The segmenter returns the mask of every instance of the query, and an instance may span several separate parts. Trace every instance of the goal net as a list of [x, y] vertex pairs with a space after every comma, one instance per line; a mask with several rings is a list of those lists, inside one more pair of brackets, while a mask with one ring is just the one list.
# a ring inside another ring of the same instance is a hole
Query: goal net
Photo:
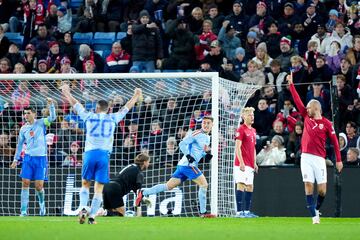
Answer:
[[[57, 119], [47, 130], [46, 139], [48, 147], [49, 180], [45, 184], [47, 215], [76, 215], [79, 207], [79, 193], [81, 182], [82, 153], [84, 149], [84, 124], [72, 110], [71, 106], [64, 100], [59, 89], [64, 80], [70, 84], [74, 97], [78, 99], [88, 111], [94, 111], [97, 99], [105, 99], [111, 103], [111, 111], [118, 111], [132, 95], [136, 86], [143, 89], [143, 97], [118, 125], [115, 134], [113, 151], [110, 156], [110, 178], [131, 162], [138, 153], [145, 152], [151, 156], [151, 166], [145, 173], [145, 187], [150, 187], [156, 184], [166, 182], [170, 177], [182, 155], [178, 147], [179, 141], [192, 131], [201, 127], [202, 118], [207, 115], [212, 115], [215, 119], [211, 140], [213, 158], [211, 162], [201, 161], [199, 167], [203, 172], [209, 183], [207, 211], [223, 216], [234, 215], [234, 186], [232, 172], [234, 149], [233, 132], [239, 123], [239, 114], [246, 101], [259, 87], [231, 82], [218, 77], [217, 73], [149, 73], [143, 74], [63, 74], [59, 75], [45, 74], [0, 75], [0, 215], [18, 215], [20, 207], [21, 180], [19, 176], [21, 168], [21, 160], [16, 170], [8, 168], [13, 159], [19, 131], [24, 122], [22, 111], [27, 105], [37, 108], [37, 118], [47, 117], [46, 98], [51, 96], [56, 102]], [[175, 189], [150, 197], [153, 203], [151, 207], [143, 207], [143, 216], [196, 216], [199, 212], [199, 205], [197, 196], [198, 188], [194, 183], [187, 181]], [[39, 210], [33, 183], [30, 190], [29, 215], [38, 215]], [[132, 210], [135, 195], [132, 193], [125, 197], [126, 208]]]

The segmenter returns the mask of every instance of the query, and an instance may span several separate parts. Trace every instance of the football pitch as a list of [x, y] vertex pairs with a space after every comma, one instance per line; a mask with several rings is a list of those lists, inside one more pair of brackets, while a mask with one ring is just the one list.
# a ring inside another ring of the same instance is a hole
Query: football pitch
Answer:
[[123, 218], [115, 217], [111, 218], [101, 217], [97, 218], [98, 225], [80, 225], [75, 217], [0, 217], [0, 239], [8, 240], [15, 239], [23, 240], [30, 239], [38, 240], [43, 239], [55, 240], [60, 239], [64, 239], [68, 240], [75, 239], [93, 240], [98, 239], [103, 240], [107, 239], [111, 240], [122, 239], [140, 239], [144, 240], [155, 239], [187, 239], [191, 240], [208, 239], [242, 239], [246, 240], [255, 239], [261, 240], [278, 239], [287, 239], [292, 240], [299, 239], [333, 240], [360, 239], [360, 218], [321, 218], [321, 224], [317, 225], [313, 225], [310, 218], [293, 218], [265, 217], [254, 219], [216, 218], [211, 219], [191, 218], [159, 217], [145, 217]]

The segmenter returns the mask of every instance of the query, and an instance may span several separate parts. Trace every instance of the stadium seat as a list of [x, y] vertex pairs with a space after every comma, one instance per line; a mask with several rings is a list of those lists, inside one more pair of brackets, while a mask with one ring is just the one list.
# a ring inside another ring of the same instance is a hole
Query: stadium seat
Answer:
[[105, 60], [106, 58], [106, 57], [110, 55], [111, 51], [112, 50], [106, 49], [108, 50], [103, 50], [102, 56]]
[[16, 44], [17, 44], [20, 48], [23, 42], [24, 37], [20, 35], [20, 33], [19, 32], [15, 33], [11, 32], [5, 32], [5, 36], [11, 41], [9, 42], [12, 42]]
[[76, 10], [76, 12], [83, 3], [83, 0], [71, 0], [70, 2], [70, 6], [72, 10]]
[[125, 36], [126, 38], [126, 32], [118, 32], [116, 36], [116, 40], [120, 40], [124, 38]]
[[93, 46], [94, 50], [107, 50], [111, 49], [112, 45], [115, 40], [116, 34], [115, 32], [96, 32], [93, 39]]
[[89, 44], [87, 45], [91, 46], [93, 37], [93, 33], [92, 32], [84, 33], [80, 33], [76, 32], [73, 37], [73, 39], [78, 47], [81, 44]]

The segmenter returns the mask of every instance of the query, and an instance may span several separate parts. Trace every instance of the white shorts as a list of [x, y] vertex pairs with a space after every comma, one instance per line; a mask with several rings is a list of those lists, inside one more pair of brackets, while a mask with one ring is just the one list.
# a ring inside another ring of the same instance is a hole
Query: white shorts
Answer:
[[327, 172], [325, 159], [321, 157], [306, 153], [302, 153], [301, 156], [301, 171], [303, 179], [303, 182], [309, 182], [314, 183], [316, 179], [317, 184], [327, 183]]
[[254, 169], [250, 167], [246, 166], [245, 167], [245, 171], [241, 171], [239, 166], [234, 166], [234, 170], [233, 172], [235, 183], [242, 183], [246, 185], [253, 185], [254, 175]]

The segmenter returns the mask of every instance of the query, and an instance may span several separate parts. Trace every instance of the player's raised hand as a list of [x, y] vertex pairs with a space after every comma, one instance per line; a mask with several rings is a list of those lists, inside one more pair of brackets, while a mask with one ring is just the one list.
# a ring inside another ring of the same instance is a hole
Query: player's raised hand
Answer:
[[342, 171], [343, 167], [343, 163], [340, 161], [341, 162], [336, 162], [336, 167], [339, 173]]
[[289, 75], [286, 77], [288, 78], [286, 78], [289, 85], [293, 83], [293, 75], [292, 70]]
[[12, 169], [16, 168], [17, 164], [17, 161], [15, 160], [11, 163], [10, 168]]
[[48, 97], [47, 100], [48, 105], [54, 104], [54, 100], [53, 99]]
[[70, 93], [70, 87], [67, 83], [63, 83], [61, 87], [59, 88], [63, 91], [61, 92], [66, 95], [66, 94]]
[[134, 96], [135, 95], [139, 97], [142, 95], [142, 91], [141, 88], [135, 88], [134, 92]]

